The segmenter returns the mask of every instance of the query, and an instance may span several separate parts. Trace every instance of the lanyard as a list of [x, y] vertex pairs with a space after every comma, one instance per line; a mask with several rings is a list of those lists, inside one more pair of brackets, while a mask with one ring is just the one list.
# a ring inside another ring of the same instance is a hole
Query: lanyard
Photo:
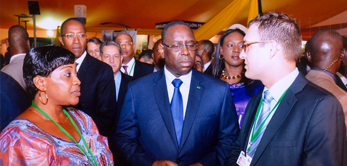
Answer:
[[129, 76], [130, 75], [136, 62], [135, 60], [134, 63], [133, 63], [131, 68], [129, 72]]
[[64, 114], [67, 115], [68, 118], [71, 122], [75, 128], [78, 132], [83, 141], [83, 142], [87, 149], [89, 153], [92, 157], [92, 160], [90, 157], [87, 153], [75, 140], [66, 130], [57, 123], [46, 113], [40, 108], [32, 101], [32, 105], [41, 113], [46, 117], [56, 124], [59, 129], [63, 132], [72, 140], [73, 140], [78, 147], [88, 158], [92, 163], [95, 166], [97, 166], [97, 163], [90, 149], [81, 133], [77, 126], [71, 117], [67, 112], [64, 108], [63, 110]]
[[[287, 88], [280, 98], [276, 104], [272, 109], [265, 119], [263, 121], [258, 128], [256, 132], [254, 132], [254, 131], [256, 127], [255, 124], [256, 126], [256, 120], [258, 119], [263, 100], [263, 97], [262, 97], [258, 107], [257, 110], [256, 117], [255, 115], [255, 120], [253, 126], [253, 130], [252, 128], [250, 143], [253, 143], [255, 139], [256, 139], [259, 134], [260, 131], [269, 117], [272, 113], [282, 100], [284, 96], [289, 88]], [[248, 147], [247, 151], [250, 151], [250, 147]]]

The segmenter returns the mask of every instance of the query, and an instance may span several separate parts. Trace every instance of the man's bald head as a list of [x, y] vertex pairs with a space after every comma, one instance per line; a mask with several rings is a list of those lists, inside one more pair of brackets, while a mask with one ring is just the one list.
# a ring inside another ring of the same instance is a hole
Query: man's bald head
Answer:
[[325, 69], [330, 68], [333, 72], [337, 67], [336, 71], [339, 67], [343, 48], [343, 40], [341, 35], [337, 32], [333, 30], [321, 30], [314, 34], [310, 40], [311, 41], [309, 50], [311, 58], [310, 57], [312, 63], [312, 67], [316, 67], [318, 68]]
[[15, 25], [11, 27], [8, 32], [8, 44], [10, 48], [12, 55], [20, 53], [26, 53], [29, 48], [30, 48], [29, 37], [29, 36], [25, 28], [19, 25]]

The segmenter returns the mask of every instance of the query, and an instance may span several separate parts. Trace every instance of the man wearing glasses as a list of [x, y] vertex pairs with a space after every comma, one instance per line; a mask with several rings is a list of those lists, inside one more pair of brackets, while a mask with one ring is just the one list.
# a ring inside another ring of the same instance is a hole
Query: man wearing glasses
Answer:
[[68, 49], [75, 55], [76, 69], [78, 73], [78, 77], [81, 82], [80, 90], [81, 94], [79, 102], [75, 107], [83, 111], [92, 117], [92, 118], [96, 124], [101, 135], [108, 136], [110, 135], [116, 111], [116, 100], [115, 85], [113, 77], [113, 72], [111, 67], [105, 63], [98, 60], [89, 55], [86, 50], [86, 41], [87, 39], [85, 27], [77, 18], [70, 18], [62, 23], [61, 30], [61, 35], [59, 39], [64, 48]]
[[116, 37], [115, 41], [121, 46], [121, 50], [123, 58], [123, 60], [121, 70], [124, 73], [133, 77], [133, 79], [136, 79], [140, 77], [144, 76], [153, 72], [154, 68], [154, 66], [135, 60], [134, 55], [134, 50], [135, 42], [134, 44], [132, 38], [129, 34], [125, 33], [121, 33]]
[[300, 73], [296, 67], [296, 61], [299, 57], [301, 53], [301, 36], [299, 28], [293, 19], [282, 13], [269, 12], [259, 16], [249, 22], [249, 30], [244, 38], [245, 42], [240, 57], [245, 59], [246, 77], [257, 80], [261, 80], [264, 85], [264, 90], [260, 92], [249, 101], [239, 139], [235, 143], [225, 165], [263, 165], [269, 166], [288, 165], [292, 166], [297, 165], [311, 165], [320, 166], [331, 165], [338, 166], [347, 165], [346, 133], [342, 108], [339, 102], [334, 96], [310, 82]]
[[163, 55], [165, 59], [165, 65], [163, 69], [159, 71], [130, 82], [118, 125], [117, 131], [114, 136], [114, 141], [130, 165], [176, 166], [180, 165], [185, 166], [199, 166], [203, 165], [207, 166], [224, 165], [224, 160], [230, 151], [231, 147], [238, 136], [238, 120], [228, 84], [224, 82], [199, 72], [193, 68], [195, 57], [197, 44], [193, 32], [184, 22], [178, 21], [174, 21], [167, 24], [162, 31], [162, 42], [159, 48], [163, 49]]

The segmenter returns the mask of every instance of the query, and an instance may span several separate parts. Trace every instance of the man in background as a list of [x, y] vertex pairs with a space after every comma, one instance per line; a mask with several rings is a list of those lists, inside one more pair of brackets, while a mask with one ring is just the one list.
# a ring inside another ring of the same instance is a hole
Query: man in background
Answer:
[[153, 49], [152, 58], [153, 58], [155, 69], [154, 67], [154, 72], [161, 70], [164, 67], [165, 63], [165, 59], [164, 61], [162, 54], [163, 56], [163, 49], [162, 49], [160, 44], [162, 41], [162, 39], [160, 39], [154, 44]]
[[338, 99], [341, 104], [345, 114], [345, 123], [347, 127], [347, 92], [340, 88], [336, 83], [336, 79], [335, 75], [337, 71], [340, 67], [341, 62], [345, 57], [345, 51], [343, 48], [342, 36], [337, 32], [333, 30], [321, 30], [314, 34], [310, 40], [312, 42], [310, 51], [308, 52], [307, 57], [311, 65], [311, 69], [306, 76], [307, 79], [312, 82], [324, 89], [325, 89], [334, 95]]
[[76, 69], [78, 73], [78, 77], [81, 82], [80, 90], [81, 94], [79, 102], [75, 107], [83, 111], [92, 117], [92, 118], [96, 124], [101, 135], [108, 136], [110, 135], [116, 112], [116, 95], [112, 69], [109, 65], [94, 58], [87, 53], [86, 48], [86, 39], [87, 39], [85, 27], [77, 18], [69, 18], [62, 23], [61, 30], [61, 35], [59, 39], [63, 46], [65, 48], [71, 51], [75, 55]]
[[29, 36], [25, 28], [19, 25], [15, 25], [11, 27], [10, 28], [8, 32], [8, 40], [6, 41], [8, 46], [11, 53], [11, 57], [10, 62], [9, 64], [3, 67], [1, 71], [9, 75], [17, 81], [26, 92], [26, 85], [24, 81], [23, 74], [23, 64], [24, 58], [27, 52], [30, 48]]
[[144, 76], [153, 72], [154, 66], [135, 60], [134, 56], [134, 51], [135, 43], [133, 43], [133, 39], [132, 38], [129, 34], [125, 33], [121, 33], [115, 38], [115, 42], [119, 44], [121, 46], [121, 50], [123, 58], [122, 66], [121, 71], [126, 74], [131, 76], [135, 79]]
[[204, 62], [203, 66], [204, 70], [204, 73], [207, 74], [212, 75], [212, 65], [211, 61], [212, 55], [214, 51], [214, 46], [212, 42], [208, 40], [203, 40], [199, 42], [198, 47], [197, 54], [201, 56], [203, 62]]

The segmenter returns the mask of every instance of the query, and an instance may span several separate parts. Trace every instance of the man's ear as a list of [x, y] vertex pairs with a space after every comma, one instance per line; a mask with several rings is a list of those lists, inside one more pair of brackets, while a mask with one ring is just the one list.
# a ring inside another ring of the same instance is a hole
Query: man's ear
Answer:
[[305, 56], [309, 62], [312, 62], [312, 57], [310, 51], [308, 51], [304, 53], [305, 55]]
[[159, 42], [158, 48], [158, 52], [159, 52], [162, 59], [165, 59], [164, 51], [164, 47], [161, 42], [160, 44]]
[[8, 39], [6, 39], [6, 43], [7, 47], [10, 47]]
[[270, 59], [274, 57], [278, 51], [280, 51], [282, 49], [279, 44], [275, 41], [271, 40], [270, 42], [269, 40], [267, 44], [270, 50], [269, 49], [270, 55], [269, 59], [270, 57]]
[[31, 41], [27, 40], [27, 48], [30, 49], [30, 42]]
[[62, 36], [59, 36], [58, 38], [61, 44], [64, 46], [64, 42]]
[[35, 87], [41, 91], [45, 91], [46, 89], [46, 82], [45, 77], [40, 76], [36, 76], [33, 78], [33, 82], [35, 86]]

